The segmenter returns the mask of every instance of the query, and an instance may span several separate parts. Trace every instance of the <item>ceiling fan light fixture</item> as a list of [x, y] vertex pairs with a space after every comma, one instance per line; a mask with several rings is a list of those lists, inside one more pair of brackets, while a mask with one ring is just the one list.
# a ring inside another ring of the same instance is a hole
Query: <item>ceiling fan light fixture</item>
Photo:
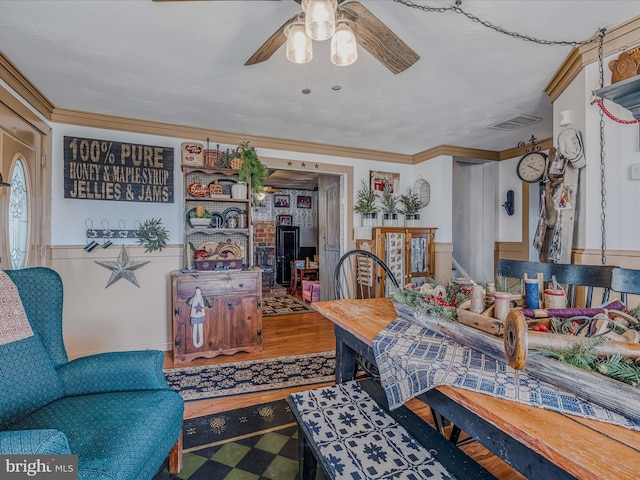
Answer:
[[354, 23], [348, 20], [340, 20], [331, 41], [331, 59], [332, 63], [338, 66], [347, 66], [352, 64], [358, 59], [357, 44], [354, 32]]
[[305, 14], [305, 27], [308, 37], [313, 40], [320, 41], [326, 40], [332, 37], [335, 31], [336, 25], [336, 20], [337, 0], [302, 0], [302, 8]]
[[312, 60], [313, 56], [312, 45], [312, 41], [305, 32], [305, 24], [301, 21], [296, 21], [287, 26], [285, 33], [287, 38], [286, 47], [286, 56], [288, 60], [294, 63], [301, 64], [307, 63]]

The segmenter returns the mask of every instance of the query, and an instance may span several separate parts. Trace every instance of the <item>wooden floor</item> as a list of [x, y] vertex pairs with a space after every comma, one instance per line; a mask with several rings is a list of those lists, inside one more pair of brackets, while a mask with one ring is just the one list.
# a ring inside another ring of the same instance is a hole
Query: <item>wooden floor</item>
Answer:
[[[277, 357], [281, 356], [322, 352], [336, 349], [332, 323], [317, 312], [270, 317], [264, 317], [263, 322], [263, 351], [258, 353], [240, 353], [230, 356], [219, 356], [212, 359], [204, 359], [182, 364], [173, 364], [171, 352], [166, 352], [164, 368], [207, 365]], [[185, 418], [192, 418], [285, 398], [293, 392], [305, 389], [310, 387], [295, 388], [249, 394], [216, 399], [185, 402]], [[461, 448], [499, 479], [512, 480], [526, 479], [475, 441]], [[412, 400], [406, 405], [433, 426], [429, 408], [417, 400]]]

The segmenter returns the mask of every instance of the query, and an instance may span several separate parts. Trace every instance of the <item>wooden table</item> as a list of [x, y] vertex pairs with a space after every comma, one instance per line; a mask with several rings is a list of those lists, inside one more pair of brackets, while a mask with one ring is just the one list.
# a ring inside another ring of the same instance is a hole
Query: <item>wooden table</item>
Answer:
[[319, 269], [318, 267], [299, 267], [295, 265], [295, 262], [291, 262], [291, 277], [289, 291], [290, 295], [294, 295], [297, 293], [299, 286], [301, 289], [301, 281], [308, 276], [314, 275], [317, 280]]
[[[640, 433], [622, 427], [554, 412], [450, 386], [441, 386], [418, 397], [530, 479], [545, 480], [567, 478], [594, 480], [618, 480], [640, 479]], [[374, 336], [398, 317], [390, 299], [363, 300], [339, 300], [314, 303], [310, 306], [335, 323], [337, 361], [336, 368], [336, 383], [352, 379], [356, 352], [375, 362], [372, 348]]]

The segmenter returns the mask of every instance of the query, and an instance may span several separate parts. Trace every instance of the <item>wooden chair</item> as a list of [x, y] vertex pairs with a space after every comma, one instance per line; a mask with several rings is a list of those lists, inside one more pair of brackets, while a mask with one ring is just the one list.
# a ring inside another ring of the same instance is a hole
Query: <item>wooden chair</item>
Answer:
[[614, 268], [612, 272], [611, 285], [611, 290], [621, 293], [621, 301], [627, 305], [627, 294], [631, 294], [640, 295], [640, 270], [620, 268]]
[[552, 264], [548, 263], [505, 259], [501, 259], [498, 261], [497, 274], [498, 275], [510, 278], [519, 279], [521, 290], [523, 290], [523, 278], [526, 273], [529, 279], [535, 279], [538, 273], [543, 273], [543, 282], [550, 282], [552, 279]]
[[335, 270], [335, 299], [363, 299], [390, 296], [392, 287], [398, 288], [399, 284], [392, 272], [382, 260], [371, 252], [363, 250], [353, 250], [344, 254], [339, 260]]
[[[353, 250], [344, 254], [339, 260], [335, 270], [335, 299], [361, 299], [378, 298], [390, 295], [392, 287], [398, 288], [399, 284], [391, 271], [385, 263], [373, 253], [363, 250]], [[361, 355], [356, 354], [356, 362], [374, 379], [379, 381], [379, 374], [377, 366], [364, 359]]]

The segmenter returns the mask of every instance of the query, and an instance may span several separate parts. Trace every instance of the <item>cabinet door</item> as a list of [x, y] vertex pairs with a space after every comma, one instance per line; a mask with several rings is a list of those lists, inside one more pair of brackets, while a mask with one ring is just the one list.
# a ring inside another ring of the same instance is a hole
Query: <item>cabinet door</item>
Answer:
[[200, 307], [192, 304], [193, 296], [188, 298], [178, 298], [174, 304], [174, 354], [183, 360], [188, 360], [202, 356], [209, 356], [208, 353], [219, 351], [222, 347], [222, 336], [220, 330], [220, 322], [210, 301], [203, 297], [204, 303], [203, 310], [204, 316], [200, 316]]
[[410, 281], [416, 286], [424, 284], [427, 278], [433, 276], [433, 265], [431, 265], [432, 234], [431, 230], [425, 230], [417, 229], [408, 233], [406, 241], [407, 241], [406, 249], [407, 253], [406, 264], [406, 270]]
[[217, 304], [216, 309], [219, 315], [219, 322], [221, 326], [222, 334], [222, 349], [227, 351], [236, 349], [239, 350], [244, 350], [248, 347], [255, 347], [257, 351], [262, 344], [261, 319], [261, 314], [258, 295], [247, 295], [239, 296], [220, 296], [216, 301]]
[[[406, 240], [408, 236], [405, 231], [396, 229], [397, 230], [383, 231], [382, 236], [382, 244], [376, 254], [383, 260], [394, 275], [396, 279], [401, 286], [408, 282], [406, 263]], [[385, 292], [388, 296], [391, 292]]]

